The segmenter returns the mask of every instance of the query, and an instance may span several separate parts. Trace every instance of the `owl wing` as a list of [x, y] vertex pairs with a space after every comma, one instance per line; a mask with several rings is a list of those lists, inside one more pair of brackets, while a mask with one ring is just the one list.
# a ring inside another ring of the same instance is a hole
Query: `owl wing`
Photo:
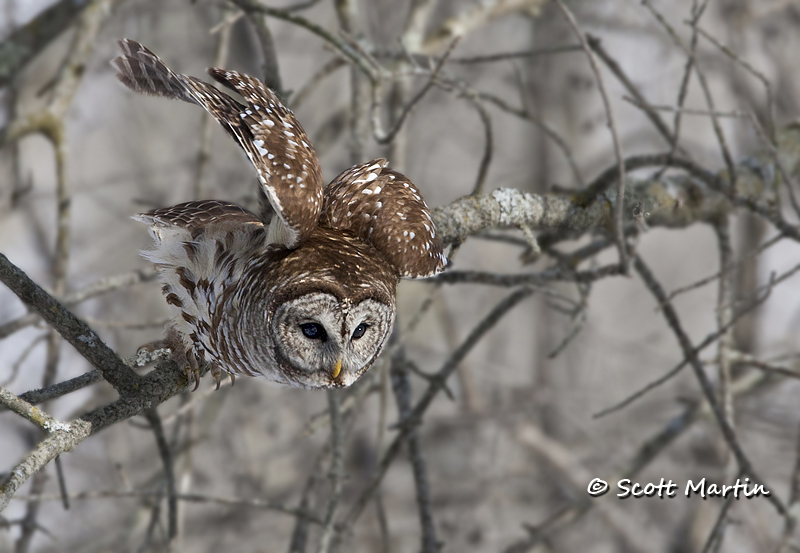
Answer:
[[206, 200], [181, 203], [170, 207], [156, 209], [132, 217], [135, 219], [146, 224], [158, 234], [159, 229], [177, 228], [188, 231], [193, 238], [197, 238], [204, 230], [212, 225], [221, 230], [228, 228], [232, 230], [251, 224], [254, 228], [264, 228], [261, 220], [254, 214], [235, 204], [214, 200]]
[[123, 55], [114, 59], [112, 63], [117, 71], [117, 78], [130, 89], [141, 93], [182, 100], [204, 107], [241, 146], [256, 169], [263, 191], [277, 216], [270, 219], [268, 241], [293, 248], [305, 239], [317, 224], [322, 205], [323, 189], [319, 163], [304, 131], [290, 110], [283, 106], [275, 94], [257, 79], [242, 73], [216, 68], [207, 70], [212, 77], [227, 87], [239, 93], [248, 104], [243, 105], [214, 87], [193, 77], [180, 74], [171, 70], [151, 51], [135, 41], [124, 39], [119, 42]]
[[361, 239], [375, 247], [396, 271], [398, 276], [408, 278], [422, 278], [432, 276], [444, 270], [448, 263], [436, 233], [429, 209], [415, 185], [404, 175], [387, 167], [388, 163], [384, 158], [352, 167], [341, 174], [326, 189], [320, 225], [335, 229], [353, 232]]

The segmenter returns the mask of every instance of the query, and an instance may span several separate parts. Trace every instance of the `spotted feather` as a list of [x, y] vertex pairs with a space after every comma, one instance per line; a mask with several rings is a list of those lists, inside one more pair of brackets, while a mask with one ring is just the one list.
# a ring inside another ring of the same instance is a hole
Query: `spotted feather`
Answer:
[[422, 278], [432, 276], [442, 271], [447, 265], [428, 207], [415, 185], [404, 175], [389, 168], [386, 159], [376, 159], [347, 170], [337, 177], [327, 188], [320, 224], [331, 228], [353, 232], [363, 240], [371, 243], [397, 271], [398, 276], [408, 278]]
[[295, 248], [316, 226], [322, 206], [323, 189], [318, 159], [303, 129], [290, 110], [283, 106], [275, 94], [257, 79], [242, 73], [215, 68], [207, 70], [212, 77], [226, 86], [240, 93], [247, 103], [243, 105], [212, 86], [196, 78], [177, 73], [168, 68], [158, 56], [137, 42], [126, 39], [119, 42], [123, 55], [112, 61], [120, 81], [134, 91], [177, 99], [202, 105], [242, 147], [256, 170], [263, 189], [277, 217], [271, 218], [268, 241]]

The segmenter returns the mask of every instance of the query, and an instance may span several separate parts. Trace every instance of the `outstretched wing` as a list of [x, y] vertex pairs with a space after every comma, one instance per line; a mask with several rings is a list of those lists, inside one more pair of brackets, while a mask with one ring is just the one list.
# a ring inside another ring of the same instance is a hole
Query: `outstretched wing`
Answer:
[[123, 55], [114, 59], [112, 63], [117, 71], [117, 78], [130, 89], [141, 93], [182, 100], [200, 105], [210, 113], [241, 146], [256, 169], [264, 192], [277, 215], [270, 220], [268, 241], [293, 248], [300, 244], [316, 225], [322, 208], [323, 188], [319, 163], [304, 131], [290, 110], [283, 106], [275, 94], [257, 79], [242, 73], [216, 68], [207, 70], [213, 78], [241, 95], [248, 104], [243, 105], [212, 86], [193, 77], [173, 72], [151, 51], [135, 41], [124, 39], [119, 42]]
[[395, 269], [399, 277], [420, 278], [432, 276], [442, 271], [447, 265], [428, 207], [415, 186], [407, 177], [387, 167], [386, 159], [377, 159], [370, 162], [355, 166], [339, 175], [326, 190], [320, 225], [335, 229], [350, 231], [374, 246]]

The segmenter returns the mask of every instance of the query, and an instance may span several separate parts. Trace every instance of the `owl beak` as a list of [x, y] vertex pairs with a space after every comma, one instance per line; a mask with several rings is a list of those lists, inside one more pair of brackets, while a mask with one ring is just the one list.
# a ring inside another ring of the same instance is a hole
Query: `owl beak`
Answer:
[[332, 378], [335, 379], [338, 377], [341, 372], [342, 364], [342, 359], [338, 358], [332, 372]]

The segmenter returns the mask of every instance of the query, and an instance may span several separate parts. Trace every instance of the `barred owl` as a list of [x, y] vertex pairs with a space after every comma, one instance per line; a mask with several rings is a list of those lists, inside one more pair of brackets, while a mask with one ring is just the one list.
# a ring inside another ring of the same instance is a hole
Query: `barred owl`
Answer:
[[186, 101], [204, 107], [240, 145], [257, 172], [263, 204], [256, 215], [228, 201], [194, 201], [155, 210], [133, 217], [149, 226], [155, 247], [142, 254], [156, 265], [172, 315], [166, 339], [176, 362], [198, 386], [200, 365], [208, 362], [219, 386], [220, 374], [258, 376], [289, 386], [312, 388], [346, 387], [352, 384], [371, 366], [385, 345], [395, 319], [395, 289], [399, 278], [424, 278], [442, 271], [447, 264], [429, 210], [416, 187], [403, 175], [387, 167], [386, 159], [377, 159], [349, 168], [324, 188], [318, 160], [305, 132], [292, 114], [262, 82], [241, 72], [209, 68], [210, 77], [242, 96], [244, 104], [199, 79], [171, 71], [149, 48], [128, 39], [118, 42], [123, 54], [112, 61], [118, 79], [132, 91]]

